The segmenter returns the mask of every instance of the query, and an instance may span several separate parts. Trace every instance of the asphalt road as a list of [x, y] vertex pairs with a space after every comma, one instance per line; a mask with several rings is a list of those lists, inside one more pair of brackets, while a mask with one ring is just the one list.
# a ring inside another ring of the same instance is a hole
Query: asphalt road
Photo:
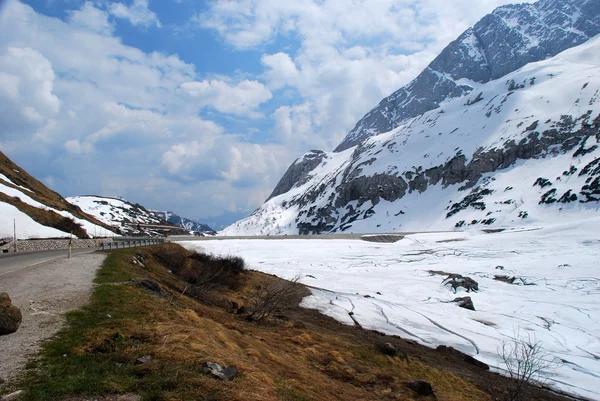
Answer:
[[[67, 257], [67, 250], [52, 250], [54, 251], [32, 252], [10, 253], [0, 255], [0, 277], [5, 274], [46, 262]], [[73, 249], [72, 255], [95, 252], [95, 249]]]

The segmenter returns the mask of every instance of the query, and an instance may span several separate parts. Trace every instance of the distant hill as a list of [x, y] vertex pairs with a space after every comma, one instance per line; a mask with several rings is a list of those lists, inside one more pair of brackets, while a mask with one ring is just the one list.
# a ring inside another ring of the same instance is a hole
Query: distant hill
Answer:
[[118, 234], [117, 230], [83, 211], [78, 207], [70, 203], [58, 193], [53, 191], [13, 162], [4, 154], [0, 151], [0, 238], [13, 238], [13, 227], [16, 226], [16, 234], [19, 239], [36, 238], [53, 238], [66, 237], [72, 234], [79, 238], [107, 235], [112, 236]]
[[141, 226], [146, 224], [153, 225], [172, 226], [175, 231], [181, 227], [169, 222], [156, 213], [147, 209], [143, 205], [131, 203], [125, 199], [90, 195], [66, 198], [71, 203], [78, 206], [87, 213], [93, 216], [106, 224], [116, 228], [126, 235], [153, 235], [162, 233], [164, 230], [158, 230]]
[[161, 219], [166, 221], [177, 226], [187, 229], [189, 231], [194, 231], [207, 233], [211, 233], [216, 232], [211, 227], [205, 224], [201, 223], [195, 221], [178, 215], [170, 211], [160, 211], [152, 210], [151, 213], [152, 213]]

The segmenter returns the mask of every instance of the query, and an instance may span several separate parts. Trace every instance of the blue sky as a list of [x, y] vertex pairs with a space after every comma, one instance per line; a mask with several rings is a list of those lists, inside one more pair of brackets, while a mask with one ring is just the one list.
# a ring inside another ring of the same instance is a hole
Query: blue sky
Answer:
[[510, 0], [227, 0], [207, 1], [185, 0], [9, 0], [0, 2], [0, 123], [0, 149], [28, 171], [65, 196], [92, 194], [122, 197], [154, 209], [169, 209], [185, 216], [209, 222], [230, 221], [250, 213], [264, 201], [289, 165], [309, 149], [332, 150], [364, 114], [385, 97], [415, 77], [450, 41], [496, 7]]

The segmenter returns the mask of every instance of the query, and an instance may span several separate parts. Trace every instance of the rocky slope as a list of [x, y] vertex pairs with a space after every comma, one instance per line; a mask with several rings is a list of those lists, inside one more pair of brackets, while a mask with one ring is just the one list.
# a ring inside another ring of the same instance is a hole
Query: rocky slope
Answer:
[[368, 138], [353, 148], [334, 153], [311, 151], [296, 161], [284, 176], [269, 200], [251, 216], [225, 229], [224, 234], [278, 234], [338, 232], [342, 231], [363, 232], [439, 229], [473, 226], [496, 227], [539, 224], [558, 219], [582, 219], [597, 211], [600, 196], [600, 36], [547, 60], [530, 64], [499, 79], [483, 84], [471, 83], [472, 90], [462, 96], [440, 103], [439, 107], [407, 120], [400, 126], [386, 133]]
[[339, 152], [357, 145], [369, 137], [389, 131], [426, 112], [440, 107], [441, 102], [469, 94], [479, 85], [502, 77], [529, 63], [546, 59], [576, 45], [583, 43], [600, 32], [600, 3], [596, 0], [542, 0], [534, 4], [520, 4], [503, 6], [486, 16], [473, 27], [464, 32], [458, 39], [448, 45], [434, 61], [413, 81], [383, 100], [357, 123], [335, 150]]
[[112, 228], [92, 216], [85, 213], [78, 207], [69, 203], [59, 194], [53, 191], [13, 162], [0, 151], [0, 246], [7, 241], [1, 238], [13, 238], [13, 226], [16, 225], [16, 234], [19, 239], [53, 237], [66, 237], [72, 235], [81, 238], [88, 238], [97, 233], [103, 232], [111, 235], [115, 235]]
[[214, 231], [211, 227], [207, 225], [178, 215], [170, 211], [158, 211], [152, 210], [151, 213], [152, 213], [161, 219], [166, 221], [174, 225], [184, 228], [189, 231], [201, 232], [206, 233], [214, 233]]

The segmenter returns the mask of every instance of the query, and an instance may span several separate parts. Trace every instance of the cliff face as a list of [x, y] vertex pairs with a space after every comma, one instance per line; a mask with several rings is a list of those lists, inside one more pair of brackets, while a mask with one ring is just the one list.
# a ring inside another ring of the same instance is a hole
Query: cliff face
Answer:
[[293, 164], [267, 202], [251, 216], [227, 228], [225, 234], [302, 234], [346, 231], [363, 232], [445, 229], [470, 226], [503, 226], [524, 225], [557, 220], [585, 218], [596, 211], [600, 195], [600, 36], [547, 60], [530, 64], [501, 78], [477, 86], [475, 90], [451, 100], [445, 101], [442, 106], [414, 117], [389, 132], [365, 139], [353, 148], [334, 153], [310, 152]]
[[339, 152], [357, 145], [369, 137], [390, 131], [412, 118], [439, 107], [441, 102], [468, 94], [479, 84], [500, 78], [530, 63], [550, 58], [567, 49], [585, 42], [600, 32], [600, 2], [593, 0], [543, 0], [533, 4], [520, 4], [501, 7], [485, 17], [447, 46], [435, 60], [413, 81], [383, 100], [357, 123], [335, 150]]

